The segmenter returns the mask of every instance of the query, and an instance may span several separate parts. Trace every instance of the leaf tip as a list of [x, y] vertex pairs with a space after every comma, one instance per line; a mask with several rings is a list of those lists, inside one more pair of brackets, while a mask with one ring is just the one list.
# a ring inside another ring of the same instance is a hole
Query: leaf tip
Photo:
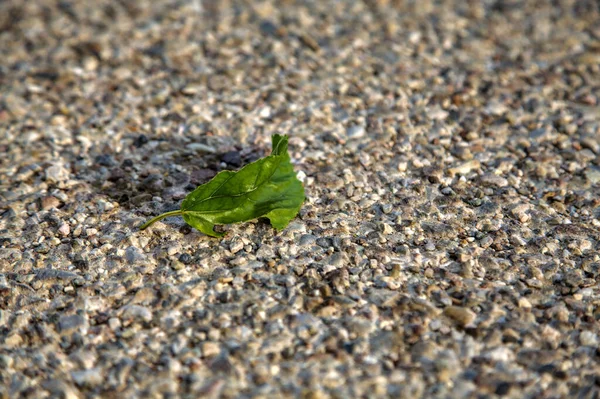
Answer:
[[281, 155], [285, 153], [287, 153], [288, 147], [288, 136], [286, 135], [274, 134], [272, 137], [272, 155]]

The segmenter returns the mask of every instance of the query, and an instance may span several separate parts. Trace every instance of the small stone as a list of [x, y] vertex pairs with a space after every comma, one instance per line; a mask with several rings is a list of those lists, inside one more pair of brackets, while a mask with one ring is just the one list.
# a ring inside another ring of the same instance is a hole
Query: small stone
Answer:
[[518, 301], [518, 305], [520, 308], [527, 309], [531, 309], [532, 307], [532, 305], [528, 299], [524, 297], [520, 297]]
[[509, 240], [514, 246], [519, 247], [525, 246], [527, 243], [520, 235], [516, 234], [512, 234]]
[[318, 43], [311, 35], [307, 33], [299, 34], [299, 38], [302, 43], [309, 48], [315, 52], [317, 52], [321, 49]]
[[121, 320], [128, 320], [148, 322], [152, 321], [152, 311], [147, 307], [136, 305], [127, 305], [122, 308]]
[[307, 399], [329, 399], [329, 395], [326, 394], [326, 393], [319, 389], [312, 389], [308, 390], [307, 388], [302, 394], [302, 398]]
[[146, 258], [142, 251], [138, 248], [133, 246], [129, 246], [125, 251], [125, 257], [128, 263], [130, 264], [134, 264], [138, 262], [142, 261]]
[[46, 182], [51, 183], [59, 183], [68, 180], [69, 176], [69, 172], [60, 164], [55, 164], [45, 169], [45, 174]]
[[139, 183], [139, 189], [144, 191], [153, 192], [161, 192], [164, 188], [164, 179], [162, 175], [158, 174], [150, 174]]
[[539, 280], [535, 278], [532, 278], [525, 280], [526, 285], [532, 288], [537, 288], [539, 289], [543, 287], [543, 283]]
[[15, 348], [19, 347], [22, 343], [23, 339], [20, 334], [15, 333], [13, 333], [9, 335], [4, 339], [4, 345], [8, 348]]
[[395, 230], [390, 225], [386, 223], [382, 223], [382, 232], [384, 235], [388, 235], [394, 233]]
[[143, 287], [138, 290], [135, 295], [132, 301], [132, 303], [145, 305], [151, 303], [156, 298], [156, 294], [154, 289], [150, 287]]
[[600, 183], [600, 169], [592, 167], [589, 167], [584, 173], [587, 180], [593, 185]]
[[181, 247], [180, 245], [176, 244], [175, 245], [171, 245], [167, 247], [166, 251], [167, 255], [171, 257], [173, 256], [180, 251]]
[[64, 223], [62, 224], [61, 224], [57, 231], [58, 231], [59, 234], [64, 237], [68, 236], [70, 233], [70, 228], [69, 224], [65, 223]]
[[93, 388], [103, 383], [104, 379], [99, 368], [93, 368], [93, 369], [74, 371], [71, 372], [71, 376], [76, 385], [83, 387]]
[[508, 108], [503, 104], [498, 101], [491, 101], [485, 109], [485, 112], [491, 115], [498, 116], [502, 115], [508, 111]]
[[214, 153], [217, 151], [214, 147], [204, 144], [200, 143], [192, 143], [187, 145], [188, 149], [195, 152]]
[[448, 170], [449, 173], [453, 176], [457, 174], [465, 175], [474, 170], [478, 169], [480, 166], [480, 162], [477, 160], [471, 160]]
[[42, 197], [40, 202], [42, 210], [46, 210], [54, 208], [57, 208], [60, 204], [60, 202], [56, 197], [52, 196], [44, 196], [46, 197]]
[[470, 325], [476, 318], [476, 314], [471, 310], [467, 308], [458, 306], [449, 306], [444, 309], [443, 314], [454, 321], [458, 326], [463, 327]]
[[386, 203], [382, 205], [382, 211], [384, 214], [388, 214], [392, 212], [393, 210], [393, 205], [390, 203]]
[[149, 142], [149, 141], [148, 137], [144, 134], [141, 134], [134, 140], [133, 145], [138, 148], [140, 148], [142, 147]]
[[301, 236], [298, 243], [299, 246], [305, 246], [312, 245], [316, 244], [317, 238], [317, 237], [311, 234], [305, 234]]
[[530, 132], [530, 138], [535, 141], [539, 143], [543, 143], [544, 142], [553, 140], [556, 135], [552, 128], [548, 127], [549, 126], [545, 126], [534, 130]]
[[6, 370], [12, 367], [14, 362], [13, 358], [9, 356], [3, 354], [1, 355], [0, 356], [0, 367], [2, 370]]
[[212, 357], [218, 355], [221, 351], [221, 349], [218, 343], [209, 341], [208, 341], [201, 343], [201, 352], [204, 358], [205, 357]]
[[117, 163], [114, 160], [112, 155], [108, 154], [100, 154], [102, 155], [98, 155], [95, 159], [95, 163], [98, 165], [108, 167], [113, 166]]
[[77, 331], [83, 334], [87, 334], [88, 323], [86, 318], [77, 314], [72, 315], [61, 316], [58, 323], [58, 327], [61, 334], [70, 334]]
[[108, 320], [108, 325], [111, 330], [114, 331], [118, 330], [121, 326], [121, 322], [118, 318], [114, 317], [113, 317]]
[[[0, 309], [0, 327], [4, 327], [7, 326], [10, 318], [10, 313], [9, 311]], [[9, 286], [5, 288], [8, 290], [10, 290]]]
[[436, 120], [440, 120], [440, 121], [444, 120], [449, 116], [449, 112], [442, 109], [438, 107], [436, 107], [428, 113], [428, 115], [431, 119]]
[[87, 228], [89, 229], [85, 229], [85, 236], [88, 237], [92, 237], [98, 234], [98, 230], [94, 228]]
[[423, 172], [424, 176], [428, 179], [430, 183], [434, 183], [435, 184], [439, 183], [443, 176], [443, 171], [442, 169], [438, 167], [434, 167], [430, 166], [431, 167], [427, 167], [423, 168]]
[[178, 260], [184, 264], [187, 265], [191, 263], [192, 261], [193, 260], [191, 255], [187, 253], [183, 253], [179, 256]]
[[350, 139], [358, 139], [364, 137], [366, 133], [366, 130], [364, 126], [360, 125], [351, 125], [347, 130], [347, 137]]
[[530, 210], [531, 206], [528, 204], [519, 204], [515, 206], [510, 210], [511, 215], [522, 222], [527, 222], [530, 218], [528, 211]]
[[240, 251], [244, 248], [244, 244], [242, 240], [237, 237], [236, 237], [232, 239], [229, 246], [230, 251], [234, 254]]
[[175, 259], [176, 260], [172, 260], [170, 265], [173, 270], [182, 270], [186, 267], [184, 263], [179, 260]]
[[181, 93], [188, 96], [192, 96], [199, 93], [201, 91], [201, 87], [200, 86], [191, 84], [192, 85], [187, 85], [181, 89]]
[[469, 147], [462, 146], [455, 148], [452, 152], [453, 155], [460, 159], [464, 161], [468, 161], [473, 159], [473, 154], [470, 149]]
[[278, 36], [279, 29], [278, 27], [273, 21], [269, 20], [264, 20], [259, 23], [259, 28], [262, 34], [270, 36]]
[[600, 155], [600, 144], [598, 140], [593, 137], [585, 137], [581, 139], [581, 144], [582, 148], [586, 148], [594, 152], [595, 154]]
[[78, 399], [80, 396], [75, 387], [63, 380], [57, 379], [47, 379], [40, 384], [46, 390], [50, 392], [50, 397], [59, 397], [65, 399]]
[[114, 206], [112, 202], [101, 199], [97, 201], [98, 209], [100, 213], [104, 213], [112, 210], [113, 208], [114, 210]]
[[484, 174], [480, 179], [482, 184], [486, 186], [496, 187], [500, 188], [508, 186], [508, 181], [506, 178], [499, 176], [495, 174], [491, 174], [487, 173], [489, 174]]
[[226, 153], [221, 157], [221, 161], [236, 168], [242, 165], [242, 162], [241, 155], [239, 151], [230, 151]]
[[502, 346], [490, 350], [484, 354], [484, 357], [490, 359], [494, 361], [507, 363], [511, 362], [514, 358], [514, 353], [507, 347]]
[[579, 341], [581, 345], [586, 346], [596, 347], [598, 344], [598, 338], [597, 334], [596, 334], [591, 331], [582, 331], [579, 336]]

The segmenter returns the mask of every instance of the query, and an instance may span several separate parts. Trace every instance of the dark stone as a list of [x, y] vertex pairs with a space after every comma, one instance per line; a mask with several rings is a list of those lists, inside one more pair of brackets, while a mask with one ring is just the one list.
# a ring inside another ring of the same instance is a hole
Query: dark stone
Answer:
[[150, 46], [144, 50], [144, 54], [145, 54], [151, 57], [156, 58], [162, 59], [164, 57], [165, 53], [165, 45], [164, 41], [161, 40], [151, 46]]
[[185, 186], [190, 182], [190, 178], [188, 174], [187, 173], [179, 172], [171, 172], [165, 179], [165, 185], [169, 187], [177, 186]]
[[179, 261], [180, 261], [185, 264], [187, 264], [191, 263], [192, 259], [192, 257], [191, 255], [187, 253], [184, 253], [179, 256]]
[[316, 240], [316, 244], [324, 248], [328, 248], [332, 246], [333, 244], [331, 239], [330, 238], [326, 238], [322, 237]]
[[44, 70], [33, 73], [32, 77], [36, 79], [43, 80], [56, 81], [59, 77], [59, 76], [58, 72], [51, 70]]
[[278, 32], [278, 28], [276, 24], [269, 20], [262, 20], [259, 27], [262, 34], [270, 36], [276, 36]]
[[129, 168], [134, 166], [134, 164], [133, 160], [129, 159], [125, 159], [122, 163], [121, 167], [122, 166], [124, 168]]
[[230, 151], [222, 155], [221, 160], [221, 161], [226, 163], [234, 167], [238, 167], [241, 166], [242, 162], [240, 153], [237, 151]]
[[218, 373], [226, 374], [230, 374], [234, 372], [233, 366], [226, 353], [222, 353], [216, 357], [210, 364], [210, 369]]
[[183, 123], [185, 122], [185, 118], [178, 113], [176, 112], [172, 112], [168, 114], [164, 117], [165, 122], [166, 121], [169, 121], [177, 123]]
[[316, 237], [313, 235], [309, 234], [305, 234], [300, 237], [299, 244], [301, 246], [305, 246], [314, 244], [316, 241]]
[[500, 396], [504, 396], [508, 394], [510, 390], [511, 386], [510, 383], [506, 382], [500, 382], [496, 387], [495, 393]]
[[98, 156], [95, 159], [95, 163], [102, 166], [108, 166], [106, 167], [112, 166], [116, 163], [113, 159], [112, 155], [107, 154], [103, 154]]
[[156, 174], [150, 174], [140, 183], [139, 188], [145, 191], [161, 191], [164, 187], [164, 183], [162, 175]]
[[214, 170], [208, 169], [201, 169], [197, 170], [194, 170], [191, 174], [190, 179], [192, 183], [198, 185], [198, 184], [202, 184], [206, 182], [210, 179], [215, 176], [216, 172]]
[[553, 374], [556, 369], [555, 365], [551, 363], [547, 364], [545, 364], [539, 367], [538, 369], [538, 373], [546, 373]]
[[80, 254], [76, 254], [73, 261], [73, 264], [77, 269], [84, 270], [88, 269], [89, 265], [89, 262]]
[[17, 216], [15, 210], [9, 207], [6, 211], [2, 213], [1, 218], [5, 220], [11, 220], [16, 219]]
[[108, 177], [108, 181], [113, 182], [119, 181], [120, 180], [126, 176], [126, 174], [123, 170], [123, 169], [116, 167], [118, 168], [114, 168], [110, 171], [110, 175]]
[[143, 146], [149, 142], [149, 141], [148, 137], [144, 134], [141, 134], [134, 140], [133, 145], [138, 148], [139, 148]]
[[77, 329], [86, 325], [87, 323], [84, 317], [80, 315], [76, 314], [74, 315], [68, 315], [60, 317], [58, 325], [61, 332], [72, 332]]

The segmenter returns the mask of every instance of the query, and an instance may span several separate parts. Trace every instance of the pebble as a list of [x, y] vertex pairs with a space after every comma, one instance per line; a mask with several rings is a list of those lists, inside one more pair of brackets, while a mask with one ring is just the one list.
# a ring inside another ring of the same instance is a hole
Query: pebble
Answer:
[[13, 358], [10, 357], [6, 355], [0, 355], [0, 367], [1, 367], [6, 370], [7, 369], [11, 368], [13, 366], [14, 362]]
[[148, 322], [152, 321], [152, 311], [148, 307], [136, 305], [125, 305], [121, 310], [121, 320], [128, 320]]
[[500, 188], [508, 186], [508, 181], [506, 178], [499, 176], [495, 174], [484, 174], [481, 178], [481, 183], [486, 186], [488, 186]]
[[86, 334], [88, 327], [88, 323], [85, 317], [78, 315], [64, 315], [66, 316], [61, 316], [58, 322], [58, 327], [61, 334], [70, 334], [76, 331], [78, 331], [83, 334]]
[[444, 309], [443, 314], [449, 318], [461, 327], [465, 327], [470, 325], [476, 319], [476, 314], [470, 309], [458, 306], [449, 306]]
[[363, 138], [366, 134], [366, 130], [364, 126], [360, 125], [353, 125], [348, 128], [346, 133], [349, 139], [358, 139]]
[[204, 153], [215, 153], [217, 150], [213, 147], [205, 144], [199, 143], [192, 143], [187, 145], [187, 149], [188, 149], [195, 152]]
[[243, 164], [242, 163], [241, 155], [239, 151], [230, 151], [226, 153], [221, 157], [222, 162], [224, 162], [229, 165], [230, 165], [235, 168], [239, 167]]
[[108, 320], [108, 322], [109, 328], [113, 331], [117, 331], [120, 327], [121, 329], [121, 322], [118, 318], [114, 317], [113, 317]]
[[201, 352], [203, 356], [203, 357], [208, 358], [213, 357], [217, 355], [221, 352], [221, 349], [217, 343], [213, 342], [203, 342], [201, 345]]
[[472, 160], [463, 163], [455, 167], [449, 169], [448, 172], [453, 176], [458, 174], [465, 175], [472, 171], [473, 170], [479, 169], [481, 163], [477, 160]]
[[69, 172], [60, 164], [54, 164], [45, 169], [45, 174], [46, 182], [51, 183], [60, 183], [65, 181], [69, 179]]
[[53, 208], [57, 208], [60, 204], [60, 202], [56, 197], [52, 196], [46, 196], [41, 198], [41, 209], [44, 210], [48, 210]]
[[317, 239], [318, 238], [311, 234], [303, 234], [300, 238], [298, 242], [299, 247], [300, 246], [304, 246], [313, 245], [316, 243]]
[[593, 185], [600, 183], [600, 169], [596, 168], [588, 168], [584, 173], [587, 180]]
[[229, 247], [230, 251], [234, 254], [240, 251], [244, 248], [244, 244], [242, 240], [239, 238], [237, 237], [231, 240]]
[[143, 260], [147, 258], [145, 256], [139, 248], [132, 246], [131, 246], [125, 249], [125, 257], [128, 263], [133, 264], [143, 261]]
[[92, 368], [94, 369], [72, 371], [71, 376], [76, 385], [84, 387], [92, 388], [98, 386], [103, 383], [104, 379], [100, 369], [96, 368]]
[[66, 237], [70, 234], [70, 226], [66, 223], [62, 223], [59, 227], [57, 231], [61, 236]]

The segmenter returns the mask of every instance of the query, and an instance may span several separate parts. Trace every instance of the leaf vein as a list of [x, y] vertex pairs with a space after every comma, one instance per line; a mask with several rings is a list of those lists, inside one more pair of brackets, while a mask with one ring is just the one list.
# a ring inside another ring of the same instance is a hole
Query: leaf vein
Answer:
[[[266, 182], [270, 180], [277, 171], [280, 163], [281, 165], [281, 159], [278, 164], [273, 170], [269, 176], [265, 181], [260, 187], [255, 187], [252, 189], [242, 193], [238, 194], [228, 194], [217, 196], [213, 196], [219, 189], [236, 175], [239, 171], [233, 174], [214, 190], [212, 194], [207, 197], [194, 202], [188, 209], [190, 209], [199, 205], [202, 203], [212, 199], [225, 198], [234, 198], [239, 197], [250, 194], [255, 191], [259, 188], [263, 186]], [[262, 168], [262, 163], [260, 165]]]

